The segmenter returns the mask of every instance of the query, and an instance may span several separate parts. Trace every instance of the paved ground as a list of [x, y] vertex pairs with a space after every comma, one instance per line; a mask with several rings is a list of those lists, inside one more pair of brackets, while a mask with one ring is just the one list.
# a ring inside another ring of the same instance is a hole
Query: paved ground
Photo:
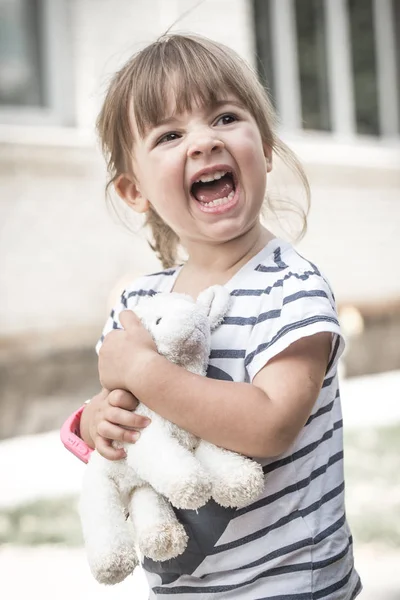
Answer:
[[[113, 587], [99, 586], [90, 575], [83, 549], [67, 549], [47, 547], [27, 548], [3, 547], [0, 551], [0, 572], [2, 597], [17, 600], [24, 598], [39, 598], [45, 600], [148, 600], [147, 587], [142, 573], [138, 570], [124, 582]], [[368, 547], [358, 549], [356, 556], [358, 568], [364, 584], [364, 591], [359, 595], [360, 600], [400, 600], [400, 553], [392, 553]]]
[[13, 600], [28, 598], [44, 600], [148, 600], [147, 585], [143, 575], [139, 569], [123, 583], [112, 587], [101, 586], [91, 577], [83, 549], [70, 549], [51, 547], [25, 548], [4, 547], [0, 551], [0, 581], [1, 597]]

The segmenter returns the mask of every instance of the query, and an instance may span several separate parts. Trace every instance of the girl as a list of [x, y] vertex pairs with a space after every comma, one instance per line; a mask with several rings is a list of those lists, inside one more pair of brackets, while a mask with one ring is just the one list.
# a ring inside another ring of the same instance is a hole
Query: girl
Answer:
[[[264, 494], [258, 501], [242, 510], [224, 509], [211, 501], [199, 511], [176, 511], [190, 538], [186, 552], [176, 559], [162, 563], [143, 560], [153, 598], [168, 596], [181, 599], [350, 600], [358, 595], [362, 586], [353, 565], [352, 538], [346, 521], [344, 502], [342, 426], [337, 364], [344, 347], [330, 286], [316, 266], [298, 254], [290, 244], [276, 237], [262, 225], [260, 218], [274, 153], [298, 173], [308, 191], [306, 177], [294, 156], [277, 137], [271, 104], [253, 72], [235, 53], [220, 44], [195, 36], [167, 35], [138, 53], [114, 76], [97, 123], [113, 184], [120, 197], [137, 213], [144, 213], [153, 235], [153, 247], [166, 270], [138, 279], [122, 294], [121, 301], [112, 312], [98, 346], [100, 382], [104, 390], [79, 412], [81, 440], [111, 460], [123, 459], [123, 452], [112, 447], [112, 440], [135, 441], [147, 422], [133, 412], [138, 399], [166, 418], [199, 437], [226, 448], [259, 459], [266, 475]], [[211, 284], [226, 285], [232, 297], [231, 308], [222, 325], [214, 332], [207, 378], [192, 374], [158, 355], [153, 340], [131, 310], [146, 296], [167, 290], [196, 295]], [[188, 259], [176, 267], [178, 244], [185, 249]]]

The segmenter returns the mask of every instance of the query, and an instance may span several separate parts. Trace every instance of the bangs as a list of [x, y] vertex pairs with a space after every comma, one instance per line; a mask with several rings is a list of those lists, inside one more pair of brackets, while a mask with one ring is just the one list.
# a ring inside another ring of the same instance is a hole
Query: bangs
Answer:
[[176, 113], [190, 111], [194, 105], [212, 107], [232, 94], [257, 118], [253, 92], [254, 92], [253, 73], [244, 65], [238, 63], [238, 57], [231, 56], [229, 49], [213, 43], [211, 40], [199, 40], [188, 37], [182, 38], [177, 36], [162, 39], [140, 53], [137, 59], [135, 83], [131, 91], [132, 108], [139, 134], [143, 137], [148, 129], [156, 126], [164, 119], [172, 115], [166, 113], [170, 108], [168, 104], [172, 94]]

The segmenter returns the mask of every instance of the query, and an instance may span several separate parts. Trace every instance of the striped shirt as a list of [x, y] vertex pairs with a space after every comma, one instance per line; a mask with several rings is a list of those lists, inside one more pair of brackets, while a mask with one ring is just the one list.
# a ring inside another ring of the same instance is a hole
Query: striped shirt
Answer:
[[[361, 583], [353, 564], [353, 542], [345, 516], [344, 493], [342, 419], [337, 364], [344, 347], [335, 307], [335, 301], [329, 285], [316, 266], [300, 256], [290, 244], [275, 238], [235, 274], [226, 285], [232, 297], [231, 307], [221, 326], [214, 332], [207, 377], [238, 382], [251, 382], [268, 361], [297, 340], [321, 332], [330, 332], [332, 336], [331, 355], [321, 391], [307, 422], [289, 449], [281, 456], [260, 460], [265, 474], [264, 492], [256, 502], [242, 509], [225, 509], [211, 501], [197, 511], [175, 510], [187, 531], [190, 541], [184, 554], [173, 560], [157, 563], [145, 558], [142, 564], [149, 581], [151, 599], [169, 596], [183, 600], [201, 599], [258, 600], [353, 600], [361, 590]], [[120, 326], [118, 316], [121, 310], [133, 308], [147, 296], [172, 290], [181, 266], [141, 278], [125, 291], [106, 324], [103, 335]]]

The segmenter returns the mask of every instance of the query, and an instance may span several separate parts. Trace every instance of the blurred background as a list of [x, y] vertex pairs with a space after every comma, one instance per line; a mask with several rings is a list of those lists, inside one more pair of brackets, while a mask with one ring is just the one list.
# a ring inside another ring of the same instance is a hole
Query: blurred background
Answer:
[[[130, 232], [107, 206], [104, 196], [105, 170], [94, 133], [94, 123], [110, 76], [131, 54], [166, 31], [179, 18], [175, 31], [200, 33], [231, 46], [253, 65], [270, 91], [280, 118], [280, 136], [298, 153], [312, 184], [312, 204], [308, 232], [298, 248], [325, 272], [335, 291], [348, 348], [342, 362], [342, 392], [345, 430], [348, 516], [354, 533], [356, 564], [364, 580], [363, 600], [400, 600], [400, 193], [400, 0], [206, 0], [201, 3], [190, 0], [0, 0], [0, 480], [0, 587], [11, 599], [40, 593], [42, 599], [90, 598], [148, 598], [140, 571], [114, 589], [101, 588], [91, 579], [84, 556], [76, 506], [84, 466], [61, 447], [58, 430], [65, 417], [99, 389], [94, 347], [110, 308], [127, 281], [159, 267], [137, 222]], [[271, 181], [279, 193], [285, 180]]]

